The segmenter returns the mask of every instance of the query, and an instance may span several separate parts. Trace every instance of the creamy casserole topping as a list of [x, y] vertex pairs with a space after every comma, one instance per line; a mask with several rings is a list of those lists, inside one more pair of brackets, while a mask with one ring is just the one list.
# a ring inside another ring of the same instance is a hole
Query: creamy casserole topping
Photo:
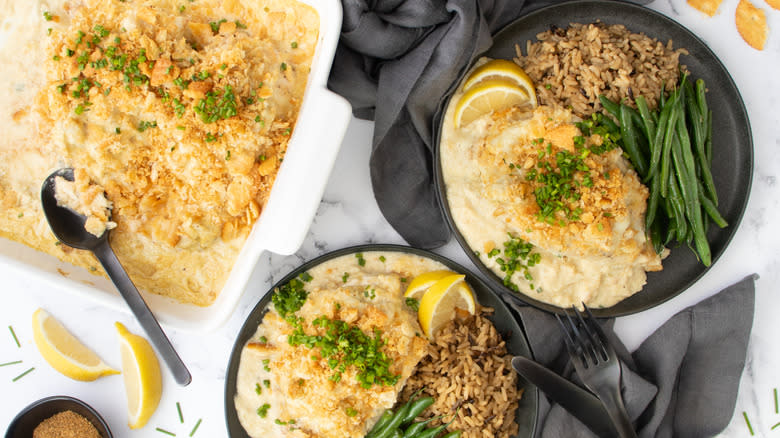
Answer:
[[427, 351], [428, 340], [421, 334], [415, 311], [405, 304], [403, 293], [409, 280], [424, 272], [447, 268], [439, 263], [419, 256], [389, 252], [369, 252], [338, 257], [315, 267], [278, 290], [257, 331], [242, 350], [234, 402], [241, 424], [252, 438], [276, 436], [362, 438], [385, 410], [393, 407], [404, 384]]
[[[45, 226], [37, 197], [42, 180], [57, 167], [73, 167], [84, 183], [75, 188], [103, 188], [116, 228], [111, 235], [112, 245], [138, 287], [197, 305], [208, 305], [216, 298], [250, 230], [265, 205], [295, 125], [318, 36], [319, 18], [312, 8], [291, 0], [271, 0], [254, 2], [206, 0], [186, 2], [168, 0], [120, 1], [5, 1], [0, 54], [0, 62], [8, 71], [0, 84], [5, 95], [0, 115], [0, 125], [12, 134], [0, 138], [0, 234], [82, 266], [96, 266], [91, 256], [56, 244]], [[77, 192], [76, 198], [97, 198]]]
[[[618, 148], [611, 148], [600, 134], [584, 132], [574, 123], [578, 121], [568, 110], [541, 106], [531, 113], [515, 108], [489, 113], [469, 124], [456, 129], [453, 122], [453, 104], [445, 115], [440, 147], [442, 168], [448, 205], [459, 231], [484, 264], [505, 280], [504, 284], [541, 301], [564, 307], [585, 303], [594, 307], [610, 306], [640, 290], [646, 281], [645, 271], [661, 270], [661, 260], [646, 238], [643, 221], [648, 192]], [[459, 93], [451, 101], [457, 102]]]

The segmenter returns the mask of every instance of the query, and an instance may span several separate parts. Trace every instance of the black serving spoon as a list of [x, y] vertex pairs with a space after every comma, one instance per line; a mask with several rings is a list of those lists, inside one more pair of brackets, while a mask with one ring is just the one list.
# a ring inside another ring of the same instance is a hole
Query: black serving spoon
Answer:
[[92, 251], [97, 258], [125, 301], [168, 366], [178, 384], [185, 386], [191, 382], [191, 375], [171, 344], [144, 300], [122, 266], [109, 244], [109, 229], [99, 237], [94, 236], [85, 229], [86, 217], [68, 208], [58, 205], [55, 195], [55, 178], [59, 176], [69, 181], [74, 181], [73, 168], [63, 168], [54, 172], [44, 181], [41, 191], [41, 198], [43, 210], [53, 234], [63, 243], [74, 248]]

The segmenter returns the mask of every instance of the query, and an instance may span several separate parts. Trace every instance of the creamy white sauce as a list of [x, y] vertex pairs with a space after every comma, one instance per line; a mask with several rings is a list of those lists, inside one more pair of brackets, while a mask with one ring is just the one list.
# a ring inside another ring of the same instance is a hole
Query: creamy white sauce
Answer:
[[[326, 406], [290, 406], [297, 402], [294, 398], [284, 397], [282, 385], [292, 377], [304, 371], [292, 364], [280, 368], [273, 353], [259, 352], [246, 347], [242, 350], [237, 379], [236, 395], [234, 401], [240, 422], [249, 435], [255, 438], [275, 436], [309, 436], [294, 427], [276, 424], [275, 420], [292, 408], [302, 411], [316, 412]], [[373, 286], [378, 291], [372, 301], [380, 301], [377, 305], [389, 312], [393, 311], [393, 302], [403, 302], [399, 296], [391, 297], [383, 296], [384, 291], [396, 289], [394, 293], [401, 295], [413, 277], [427, 271], [445, 269], [444, 265], [423, 257], [390, 251], [363, 253], [364, 266], [360, 266], [355, 255], [351, 254], [330, 260], [307, 271], [313, 279], [304, 287], [310, 294], [329, 293], [343, 287]], [[365, 422], [357, 427], [361, 432], [354, 434], [332, 433], [335, 420], [319, 415], [320, 424], [306, 426], [309, 430], [319, 427], [318, 436], [350, 436], [361, 437], [374, 424], [385, 408], [392, 407], [404, 383], [400, 383], [375, 401], [372, 394], [363, 394], [358, 407], [361, 412], [357, 417], [366, 416]], [[277, 316], [272, 304], [265, 320], [248, 342], [258, 342], [264, 335], [270, 344], [287, 343], [286, 335], [279, 335], [268, 322], [269, 315]], [[416, 313], [404, 306], [395, 313], [398, 323], [403, 320], [416, 331], [421, 331], [416, 322]], [[264, 419], [258, 414], [257, 409], [265, 404], [269, 405]], [[338, 300], [348, 307], [349, 296], [339, 295]], [[407, 332], [409, 337], [417, 337], [415, 332]], [[298, 418], [297, 426], [307, 422]], [[265, 368], [264, 360], [268, 360], [269, 370]], [[341, 391], [337, 384], [331, 391]], [[260, 395], [256, 389], [258, 383], [261, 388]], [[263, 384], [267, 379], [269, 387]], [[373, 401], [377, 406], [370, 406]]]
[[[502, 249], [510, 234], [531, 243], [541, 258], [538, 264], [527, 269], [531, 279], [526, 278], [524, 269], [511, 275], [511, 282], [529, 297], [561, 307], [580, 306], [583, 302], [592, 307], [608, 307], [641, 290], [646, 280], [646, 270], [661, 270], [660, 259], [652, 249], [645, 235], [643, 222], [647, 192], [618, 150], [606, 153], [600, 160], [613, 178], [620, 178], [629, 189], [620, 200], [620, 208], [627, 212], [622, 216], [598, 217], [592, 224], [581, 224], [582, 232], [556, 236], [557, 231], [528, 219], [536, 213], [520, 214], [530, 198], [519, 198], [516, 192], [517, 182], [528, 169], [510, 166], [500, 157], [517, 155], [517, 138], [535, 138], [533, 133], [545, 131], [538, 127], [546, 122], [568, 124], [573, 116], [562, 110], [544, 109], [544, 118], [537, 112], [532, 121], [525, 121], [530, 115], [511, 114], [494, 119], [488, 114], [463, 127], [454, 128], [454, 107], [463, 90], [458, 90], [444, 116], [440, 148], [440, 156], [448, 205], [456, 226], [473, 251], [479, 253], [479, 259], [502, 279], [505, 275], [498, 261], [499, 256], [489, 256], [491, 248]], [[608, 236], [601, 233], [605, 228], [612, 231]]]

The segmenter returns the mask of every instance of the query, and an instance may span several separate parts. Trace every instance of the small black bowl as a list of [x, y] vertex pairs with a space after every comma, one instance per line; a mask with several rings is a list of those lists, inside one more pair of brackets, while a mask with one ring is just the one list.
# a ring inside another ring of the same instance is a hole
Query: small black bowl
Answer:
[[93, 424], [100, 434], [101, 438], [114, 438], [107, 424], [95, 409], [87, 404], [75, 398], [67, 396], [53, 396], [41, 399], [29, 405], [20, 412], [11, 422], [5, 434], [5, 438], [28, 438], [32, 437], [34, 429], [42, 422], [58, 413], [70, 410], [84, 417]]

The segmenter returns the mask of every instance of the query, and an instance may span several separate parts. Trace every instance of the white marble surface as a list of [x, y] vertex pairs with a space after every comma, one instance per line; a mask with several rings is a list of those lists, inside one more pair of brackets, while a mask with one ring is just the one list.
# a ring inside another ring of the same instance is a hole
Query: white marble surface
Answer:
[[[402, 243], [401, 239], [383, 219], [373, 200], [367, 168], [373, 124], [353, 119], [313, 226], [300, 250], [294, 256], [263, 255], [245, 293], [230, 322], [211, 334], [191, 335], [168, 329], [171, 339], [194, 376], [191, 386], [179, 388], [165, 371], [164, 392], [160, 407], [143, 430], [131, 431], [126, 424], [124, 389], [119, 375], [87, 383], [73, 381], [55, 372], [39, 355], [31, 339], [30, 316], [37, 307], [46, 308], [114, 367], [121, 365], [113, 321], [123, 321], [134, 333], [142, 330], [128, 314], [102, 308], [49, 287], [0, 264], [3, 303], [0, 307], [0, 363], [23, 359], [23, 364], [0, 367], [0, 427], [4, 429], [19, 409], [42, 397], [65, 393], [82, 399], [100, 410], [117, 437], [167, 436], [155, 430], [156, 426], [187, 437], [198, 418], [203, 419], [195, 437], [226, 437], [224, 414], [224, 374], [233, 341], [246, 315], [261, 295], [278, 279], [305, 260], [341, 247], [368, 242]], [[746, 103], [751, 121], [755, 151], [755, 172], [747, 213], [733, 241], [719, 261], [698, 283], [676, 298], [647, 312], [619, 319], [615, 328], [630, 348], [634, 348], [671, 315], [751, 273], [758, 272], [755, 323], [734, 416], [722, 437], [748, 437], [742, 411], [748, 413], [757, 437], [780, 433], [780, 428], [769, 431], [780, 419], [775, 411], [772, 389], [780, 386], [780, 348], [775, 337], [780, 330], [777, 312], [780, 307], [780, 295], [775, 292], [780, 278], [780, 235], [773, 227], [774, 219], [780, 216], [780, 197], [776, 186], [780, 171], [780, 82], [776, 73], [780, 70], [780, 13], [759, 0], [755, 3], [766, 11], [771, 31], [763, 53], [750, 48], [739, 37], [733, 19], [737, 0], [724, 0], [718, 15], [710, 19], [686, 5], [684, 0], [657, 0], [649, 6], [674, 18], [704, 39], [730, 71]], [[463, 251], [453, 241], [437, 251], [470, 267]], [[12, 324], [21, 343], [20, 349], [14, 343], [7, 326]], [[34, 365], [35, 370], [15, 383], [11, 379]], [[181, 403], [185, 423], [180, 424], [175, 402]]]

